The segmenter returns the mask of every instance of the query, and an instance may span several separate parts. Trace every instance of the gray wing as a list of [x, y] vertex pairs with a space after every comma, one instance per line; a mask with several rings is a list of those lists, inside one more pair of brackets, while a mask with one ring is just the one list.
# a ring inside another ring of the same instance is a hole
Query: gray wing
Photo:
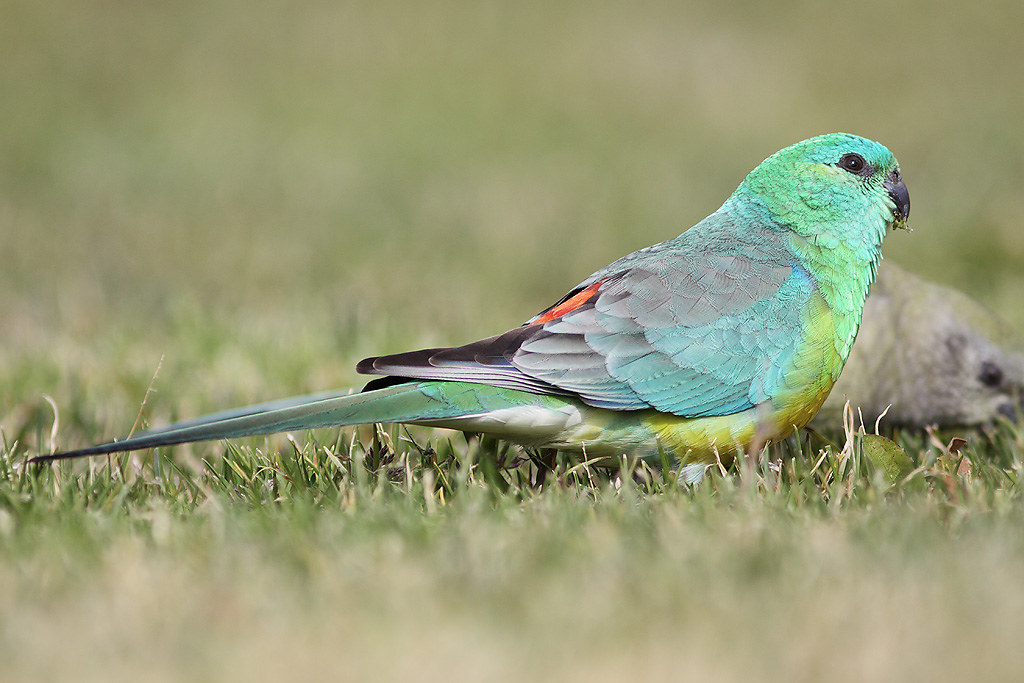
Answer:
[[[424, 350], [366, 359], [359, 364], [358, 371], [395, 377], [478, 382], [531, 392], [574, 396], [593, 406], [622, 410], [654, 409], [689, 417], [738, 413], [768, 399], [788, 356], [794, 351], [802, 333], [801, 314], [815, 287], [808, 273], [777, 249], [752, 248], [723, 253], [693, 253], [679, 249], [647, 252], [642, 258], [632, 257], [621, 271], [611, 267], [595, 274], [556, 304], [511, 332], [458, 347]], [[375, 387], [403, 380], [386, 378], [370, 384]]]

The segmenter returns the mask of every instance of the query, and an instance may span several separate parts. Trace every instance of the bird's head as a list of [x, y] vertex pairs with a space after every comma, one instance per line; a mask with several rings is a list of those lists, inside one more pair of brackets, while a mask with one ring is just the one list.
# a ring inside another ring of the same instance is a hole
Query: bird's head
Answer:
[[838, 239], [859, 241], [876, 229], [878, 243], [887, 228], [906, 228], [910, 210], [909, 194], [902, 178], [897, 160], [885, 146], [861, 137], [844, 133], [831, 133], [804, 140], [773, 154], [750, 173], [738, 191], [748, 193], [764, 204], [774, 217], [805, 236], [829, 234]]

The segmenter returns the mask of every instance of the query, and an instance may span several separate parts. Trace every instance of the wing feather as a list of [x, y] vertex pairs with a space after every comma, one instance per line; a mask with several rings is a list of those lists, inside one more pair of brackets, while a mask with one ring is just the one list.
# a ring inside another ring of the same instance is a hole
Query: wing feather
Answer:
[[414, 378], [478, 382], [543, 394], [575, 395], [590, 405], [625, 410], [652, 408], [683, 416], [723, 415], [746, 410], [768, 399], [780, 371], [802, 337], [802, 311], [814, 292], [815, 282], [781, 243], [766, 237], [758, 244], [732, 242], [715, 250], [687, 248], [686, 234], [677, 240], [634, 253], [592, 276], [530, 322], [507, 333], [459, 347], [425, 350], [366, 359], [357, 366], [360, 372]]

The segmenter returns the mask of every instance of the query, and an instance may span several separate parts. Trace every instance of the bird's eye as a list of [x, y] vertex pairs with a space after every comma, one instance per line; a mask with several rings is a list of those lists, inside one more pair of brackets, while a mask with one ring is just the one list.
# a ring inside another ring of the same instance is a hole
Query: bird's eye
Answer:
[[984, 361], [981, 366], [978, 378], [981, 383], [989, 387], [997, 387], [1002, 383], [1004, 376], [1002, 369], [990, 361]]
[[838, 163], [839, 167], [852, 173], [860, 175], [864, 175], [866, 170], [869, 166], [865, 159], [860, 155], [856, 153], [847, 153], [841, 157]]

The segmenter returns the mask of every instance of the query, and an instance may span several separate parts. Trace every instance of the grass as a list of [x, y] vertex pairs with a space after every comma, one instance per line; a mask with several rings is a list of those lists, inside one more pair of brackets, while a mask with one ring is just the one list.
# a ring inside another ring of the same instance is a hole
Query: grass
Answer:
[[1024, 463], [1024, 434], [1006, 426], [957, 457], [943, 452], [940, 443], [907, 443], [925, 458], [910, 476], [894, 485], [860, 453], [856, 433], [845, 449], [826, 444], [819, 457], [792, 457], [791, 445], [753, 471], [713, 472], [697, 490], [681, 488], [661, 471], [601, 472], [564, 460], [543, 488], [529, 486], [530, 464], [509, 471], [486, 465], [502, 455], [495, 444], [439, 440], [432, 452], [400, 430], [344, 435], [328, 442], [227, 446], [204, 462], [127, 456], [82, 467], [23, 468], [6, 452], [0, 492], [4, 624], [3, 653], [9, 671], [29, 677], [263, 678], [284, 677], [519, 679], [525, 677], [612, 680], [628, 677], [908, 679], [1012, 676], [1022, 662], [1017, 642], [1024, 598], [1017, 569], [1024, 555], [1020, 477]]
[[[354, 363], [368, 355], [485, 337], [528, 318], [593, 270], [632, 249], [669, 237], [713, 210], [757, 161], [786, 144], [825, 130], [852, 130], [883, 141], [898, 155], [913, 199], [912, 235], [892, 234], [885, 255], [927, 277], [965, 289], [1021, 327], [1024, 128], [1020, 127], [1021, 4], [991, 0], [945, 14], [930, 3], [833, 5], [798, 2], [650, 3], [304, 3], [183, 2], [165, 5], [4, 0], [0, 36], [0, 313], [0, 652], [5, 680], [103, 679], [580, 679], [1007, 680], [1022, 670], [1022, 432], [1010, 424], [977, 433], [898, 435], [918, 469], [895, 484], [863, 454], [858, 433], [784, 444], [757, 468], [715, 472], [696, 491], [677, 486], [663, 471], [603, 472], [563, 459], [545, 487], [534, 487], [535, 465], [518, 450], [443, 432], [368, 429], [195, 446], [73, 466], [24, 468], [26, 455], [125, 434], [137, 417], [153, 425], [259, 400], [358, 384]], [[969, 440], [960, 457], [943, 450], [954, 434]]]

